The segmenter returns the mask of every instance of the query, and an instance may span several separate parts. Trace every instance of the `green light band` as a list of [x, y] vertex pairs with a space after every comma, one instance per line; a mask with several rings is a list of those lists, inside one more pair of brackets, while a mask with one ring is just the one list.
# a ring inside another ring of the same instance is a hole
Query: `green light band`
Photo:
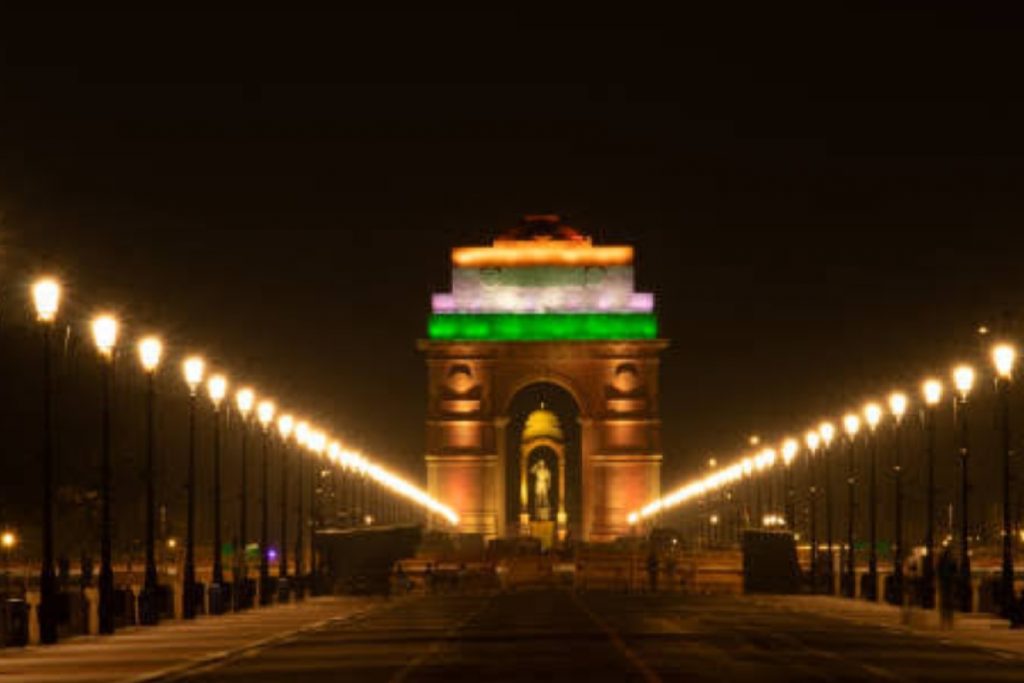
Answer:
[[431, 314], [427, 331], [431, 340], [522, 341], [601, 340], [655, 339], [659, 333], [655, 314], [609, 313], [535, 314], [495, 313], [491, 314]]

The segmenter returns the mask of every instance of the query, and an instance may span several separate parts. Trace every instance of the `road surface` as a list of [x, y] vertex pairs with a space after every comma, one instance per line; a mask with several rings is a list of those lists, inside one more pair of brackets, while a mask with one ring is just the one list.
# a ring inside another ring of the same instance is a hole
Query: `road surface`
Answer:
[[757, 606], [740, 597], [644, 596], [541, 590], [485, 596], [431, 596], [402, 600], [368, 614], [299, 636], [183, 676], [188, 681], [300, 681], [437, 682], [482, 681], [861, 681], [865, 680], [966, 681], [1024, 681], [1024, 659], [875, 626]]

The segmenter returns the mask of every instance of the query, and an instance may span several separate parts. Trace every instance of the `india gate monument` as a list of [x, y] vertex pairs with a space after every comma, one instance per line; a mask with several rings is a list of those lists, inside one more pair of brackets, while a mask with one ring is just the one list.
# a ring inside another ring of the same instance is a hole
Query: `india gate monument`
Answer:
[[658, 382], [659, 354], [669, 343], [659, 337], [653, 294], [634, 291], [634, 249], [627, 245], [599, 245], [551, 214], [525, 217], [520, 226], [504, 232], [488, 246], [460, 246], [453, 248], [451, 292], [433, 294], [427, 339], [420, 341], [428, 366], [428, 411], [426, 429], [426, 461], [429, 493], [454, 508], [460, 516], [460, 530], [489, 537], [534, 536], [546, 547], [564, 540], [607, 541], [629, 533], [627, 514], [660, 495], [661, 451]]

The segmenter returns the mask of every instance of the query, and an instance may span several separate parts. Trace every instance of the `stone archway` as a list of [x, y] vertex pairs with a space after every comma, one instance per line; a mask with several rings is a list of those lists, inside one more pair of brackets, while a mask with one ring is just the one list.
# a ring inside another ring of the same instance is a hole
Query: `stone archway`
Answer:
[[[428, 395], [425, 454], [428, 492], [458, 511], [461, 531], [491, 537], [517, 535], [521, 530], [522, 482], [520, 437], [527, 415], [545, 400], [560, 419], [565, 434], [564, 447], [566, 528], [570, 536], [585, 541], [608, 541], [629, 533], [628, 514], [660, 494], [661, 454], [658, 379], [659, 355], [668, 342], [658, 337], [652, 294], [634, 291], [632, 248], [625, 245], [600, 246], [568, 227], [553, 224], [557, 217], [543, 216], [530, 218], [528, 225], [495, 240], [492, 246], [453, 248], [452, 291], [434, 294], [427, 338], [418, 343], [426, 358]], [[542, 386], [547, 398], [534, 392]], [[565, 411], [555, 404], [562, 399]]]

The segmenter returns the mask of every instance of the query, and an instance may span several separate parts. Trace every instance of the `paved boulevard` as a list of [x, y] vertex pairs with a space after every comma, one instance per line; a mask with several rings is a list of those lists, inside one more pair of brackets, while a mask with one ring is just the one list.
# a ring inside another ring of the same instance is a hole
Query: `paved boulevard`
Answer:
[[638, 597], [609, 594], [573, 594], [561, 591], [536, 591], [487, 596], [434, 596], [402, 600], [362, 616], [305, 633], [204, 670], [189, 673], [186, 681], [381, 681], [682, 681], [820, 681], [906, 680], [927, 681], [1024, 680], [1024, 660], [879, 627], [774, 609], [760, 609], [737, 598], [677, 596]]

